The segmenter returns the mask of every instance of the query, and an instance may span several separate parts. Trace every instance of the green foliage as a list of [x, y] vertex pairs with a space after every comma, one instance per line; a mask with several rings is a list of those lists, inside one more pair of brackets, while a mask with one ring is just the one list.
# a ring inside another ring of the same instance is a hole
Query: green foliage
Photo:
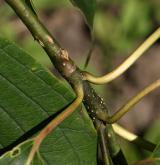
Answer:
[[160, 160], [160, 145], [159, 143], [153, 152], [151, 156], [154, 158], [159, 158]]
[[91, 28], [93, 27], [94, 15], [95, 15], [96, 5], [96, 0], [70, 0], [73, 4], [79, 8], [84, 14], [88, 23], [88, 24], [90, 27]]
[[160, 164], [160, 145], [159, 143], [151, 155], [151, 156], [150, 160], [151, 158], [153, 162], [153, 164], [158, 165]]
[[119, 137], [120, 146], [123, 152], [128, 163], [128, 164], [132, 164], [132, 163], [141, 159], [142, 159], [142, 156], [140, 152], [137, 147], [138, 146], [136, 146], [133, 144]]
[[[19, 164], [20, 165], [24, 165], [26, 161], [32, 146], [33, 142], [34, 141], [29, 140], [27, 141], [26, 141], [19, 145], [15, 147], [10, 151], [6, 153], [2, 156], [0, 160], [0, 164], [7, 165], [15, 165]], [[32, 165], [44, 165], [45, 163], [45, 162], [41, 156], [40, 153], [37, 153], [35, 156], [33, 162], [32, 160]]]
[[[104, 54], [107, 56], [120, 55], [128, 55], [128, 51], [129, 52], [133, 51], [135, 46], [137, 46], [137, 42], [143, 41], [158, 25], [160, 18], [159, 1], [155, 1], [153, 0], [149, 1], [129, 0], [124, 0], [123, 2], [118, 0], [109, 1], [103, 0], [97, 0], [97, 8], [94, 23], [95, 38], [98, 39], [103, 51], [105, 50]], [[10, 21], [13, 16], [13, 11], [9, 9], [8, 5], [0, 5], [0, 14], [4, 16], [1, 17], [0, 26], [0, 33], [1, 35], [18, 42], [17, 37], [17, 32], [14, 28], [14, 24], [10, 22]], [[53, 11], [58, 8], [71, 7], [70, 1], [68, 0], [33, 0], [34, 5], [36, 8], [38, 14], [40, 10], [44, 12], [48, 10]], [[34, 44], [31, 37], [25, 36], [25, 38], [22, 37], [19, 44], [24, 48], [28, 50], [34, 57], [43, 64], [48, 65], [46, 66], [51, 66], [49, 61], [44, 55], [40, 48]], [[87, 11], [92, 8], [89, 15], [93, 15], [94, 15], [95, 11], [95, 2], [94, 5], [90, 5], [89, 1], [76, 1], [72, 0], [76, 6], [80, 8], [87, 18], [88, 16]], [[87, 21], [91, 23], [93, 19], [93, 16], [90, 16], [92, 19], [87, 19]], [[106, 63], [108, 64], [112, 58], [107, 58]], [[83, 7], [84, 11], [81, 9], [81, 5]], [[87, 5], [84, 9], [83, 5]], [[134, 12], [136, 11], [144, 11], [142, 12]]]
[[[54, 116], [66, 106], [73, 101], [74, 97], [73, 93], [64, 84], [45, 69], [26, 53], [24, 51], [13, 44], [1, 38], [0, 41], [0, 108], [0, 130], [1, 134], [0, 139], [0, 148], [3, 149], [31, 130], [39, 125], [39, 129], [35, 129], [31, 131], [33, 135], [41, 128], [39, 124], [45, 120], [50, 116]], [[82, 111], [79, 107], [76, 112], [67, 119], [50, 134], [41, 145], [40, 154], [47, 163], [48, 164], [65, 164], [65, 162], [69, 162], [71, 164], [75, 164], [79, 165], [84, 164], [88, 165], [91, 161], [91, 164], [96, 164], [96, 134], [92, 124], [87, 114], [84, 109]], [[10, 153], [0, 159], [1, 161], [6, 160], [13, 162], [19, 161], [20, 155], [16, 161], [10, 157]], [[27, 147], [27, 141], [22, 147], [22, 157], [27, 155], [26, 149], [23, 153], [23, 147]]]
[[157, 2], [157, 5], [156, 4], [153, 0], [149, 1], [130, 0], [126, 0], [122, 1], [116, 0], [111, 1], [101, 0], [99, 3], [99, 5], [95, 21], [95, 30], [96, 36], [99, 40], [103, 47], [105, 49], [109, 50], [112, 54], [113, 55], [118, 53], [119, 54], [124, 54], [129, 51], [134, 50], [135, 45], [137, 45], [137, 41], [141, 41], [145, 39], [149, 33], [153, 32], [156, 27], [157, 27], [156, 22], [159, 22], [158, 14], [159, 10], [158, 11], [157, 7], [160, 3]]
[[[33, 143], [32, 140], [23, 139], [24, 135], [28, 138], [35, 136], [43, 127], [47, 123], [75, 99], [72, 90], [39, 64], [26, 53], [15, 45], [1, 38], [0, 39], [0, 124], [0, 151], [5, 151], [6, 147], [10, 145], [14, 145], [13, 149], [7, 152], [0, 157], [0, 164], [9, 165], [24, 164], [27, 158]], [[131, 49], [136, 44], [137, 40], [144, 38], [154, 29], [154, 24], [160, 17], [160, 12], [158, 5], [153, 5], [150, 1], [128, 0], [121, 1], [117, 0], [110, 1], [102, 0], [98, 0], [98, 9], [95, 22], [95, 35], [103, 50], [111, 52], [111, 55], [115, 53], [122, 53]], [[79, 107], [75, 113], [74, 113], [59, 126], [48, 136], [42, 144], [32, 163], [36, 165], [46, 164], [50, 165], [54, 164], [59, 165], [65, 164], [86, 165], [96, 165], [97, 138], [96, 133], [90, 120], [84, 108]], [[94, 16], [97, 5], [95, 0], [69, 0], [72, 4], [80, 9], [84, 15], [87, 23], [91, 29], [93, 28]], [[2, 16], [0, 30], [1, 34], [13, 39], [17, 40], [15, 31], [13, 31], [9, 28], [14, 26], [5, 20], [10, 19], [14, 14], [4, 7], [2, 7], [0, 13]], [[49, 64], [48, 59], [42, 57], [44, 53], [39, 46], [35, 45], [32, 38], [26, 37], [24, 41], [20, 41], [24, 47], [32, 52], [32, 56], [47, 65]], [[143, 159], [143, 152], [140, 154], [139, 150], [128, 143], [121, 141], [122, 149], [129, 163], [139, 159]], [[63, 6], [70, 6], [69, 1], [63, 0], [58, 1], [56, 0], [35, 0], [36, 7], [43, 10], [52, 9]], [[158, 145], [149, 159], [142, 162], [144, 164], [149, 163], [160, 164], [160, 145]], [[159, 142], [158, 124], [155, 128], [152, 127], [148, 133], [148, 139], [155, 142]], [[25, 0], [30, 8], [35, 12], [31, 1]]]
[[160, 121], [158, 120], [156, 121], [152, 124], [150, 126], [145, 133], [145, 138], [156, 144], [159, 143], [160, 139], [160, 132], [156, 130], [159, 130], [160, 126]]

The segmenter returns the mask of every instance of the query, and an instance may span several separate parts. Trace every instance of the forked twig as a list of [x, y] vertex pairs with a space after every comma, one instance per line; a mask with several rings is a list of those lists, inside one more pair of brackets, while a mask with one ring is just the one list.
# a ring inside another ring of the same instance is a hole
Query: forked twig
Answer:
[[92, 83], [97, 84], [101, 84], [108, 83], [115, 79], [121, 75], [133, 64], [134, 64], [137, 59], [142, 56], [145, 51], [147, 50], [159, 39], [160, 35], [160, 28], [159, 28], [150, 36], [136, 49], [134, 53], [133, 53], [120, 65], [114, 70], [107, 74], [101, 77], [96, 77], [94, 76], [88, 72], [83, 71], [84, 80], [86, 80]]
[[160, 79], [157, 80], [148, 86], [136, 95], [133, 97], [119, 109], [116, 113], [111, 116], [108, 116], [105, 112], [99, 111], [96, 112], [96, 114], [97, 118], [109, 124], [112, 124], [119, 120], [120, 118], [130, 110], [132, 109], [130, 108], [134, 108], [132, 107], [143, 99], [143, 98], [154, 90], [160, 87]]
[[42, 142], [46, 137], [48, 134], [52, 132], [54, 128], [55, 128], [65, 119], [76, 110], [77, 107], [82, 103], [83, 97], [83, 89], [82, 85], [78, 86], [77, 87], [75, 90], [77, 97], [73, 102], [71, 105], [70, 105], [62, 112], [49, 123], [39, 134], [35, 137], [33, 146], [28, 157], [25, 165], [30, 165], [34, 157], [34, 156], [38, 150]]
[[[57, 69], [68, 81], [72, 86], [77, 82], [81, 81], [81, 73], [79, 69], [75, 70], [77, 68], [73, 62], [69, 57], [61, 48], [55, 39], [51, 35], [48, 31], [36, 16], [34, 12], [28, 7], [24, 1], [20, 0], [5, 0], [15, 11], [30, 31], [35, 39], [39, 42], [50, 58]], [[97, 78], [86, 72], [83, 72], [83, 77], [84, 79], [96, 84], [101, 84], [109, 82], [113, 80], [119, 76], [129, 68], [148, 48], [159, 38], [160, 34], [160, 27], [131, 55], [131, 56], [115, 70], [108, 74], [99, 78]], [[61, 113], [48, 124], [34, 139], [34, 143], [26, 163], [26, 165], [29, 165], [32, 161], [36, 152], [37, 152], [42, 142], [47, 135], [56, 127], [67, 117], [79, 106], [83, 99], [83, 89], [82, 85], [73, 88], [76, 93], [77, 97], [71, 105], [69, 106]], [[116, 114], [111, 117], [105, 117], [105, 119], [108, 123], [112, 123], [116, 121], [126, 113], [130, 110], [130, 108], [143, 98], [143, 97], [149, 93], [153, 90], [160, 86], [160, 80], [158, 80], [152, 84], [143, 91], [141, 92], [120, 109]], [[88, 89], [91, 90], [90, 86], [87, 84]], [[92, 98], [90, 102], [89, 100], [87, 104], [91, 104]], [[99, 109], [104, 108], [99, 106], [98, 110]], [[86, 97], [86, 101], [89, 97]]]

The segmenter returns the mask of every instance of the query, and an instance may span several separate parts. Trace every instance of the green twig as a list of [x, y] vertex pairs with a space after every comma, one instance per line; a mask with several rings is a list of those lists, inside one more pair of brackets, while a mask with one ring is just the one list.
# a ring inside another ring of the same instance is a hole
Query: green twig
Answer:
[[93, 51], [95, 45], [95, 41], [93, 40], [91, 44], [91, 46], [87, 55], [86, 61], [85, 62], [84, 69], [86, 69], [90, 61]]
[[92, 83], [97, 84], [101, 84], [108, 83], [115, 79], [121, 75], [133, 64], [134, 64], [137, 59], [142, 56], [144, 52], [150, 48], [160, 37], [160, 28], [159, 28], [150, 36], [136, 49], [134, 53], [129, 56], [123, 63], [114, 70], [111, 72], [101, 77], [96, 77], [91, 74], [87, 72], [85, 72], [83, 73], [84, 77], [84, 80], [87, 80]]
[[111, 117], [107, 117], [106, 122], [109, 123], [113, 123], [117, 121], [126, 113], [130, 110], [131, 110], [131, 108], [147, 95], [153, 91], [154, 90], [160, 87], [160, 79], [157, 80], [148, 86], [140, 92], [135, 96], [132, 98], [113, 115]]
[[134, 106], [143, 99], [143, 98], [154, 90], [160, 87], [160, 79], [157, 80], [148, 86], [140, 92], [137, 95], [132, 98], [119, 109], [116, 113], [111, 116], [109, 116], [105, 113], [101, 111], [97, 111], [96, 114], [98, 118], [105, 122], [109, 124], [115, 123], [117, 121], [129, 111]]
[[52, 35], [51, 35], [35, 14], [23, 0], [5, 0], [13, 9], [27, 27], [35, 39], [43, 48], [46, 52], [49, 57], [56, 68], [60, 73], [69, 83], [73, 88], [75, 91], [76, 89], [77, 84], [82, 83], [83, 83], [84, 95], [84, 99], [83, 101], [86, 107], [90, 107], [87, 109], [93, 119], [95, 115], [98, 111], [108, 113], [107, 108], [103, 101], [86, 81], [82, 81], [82, 76], [81, 72], [77, 66], [75, 64], [69, 57], [67, 51], [63, 50]]
[[27, 160], [26, 165], [30, 165], [36, 153], [39, 149], [40, 146], [42, 142], [48, 134], [52, 132], [54, 128], [55, 128], [66, 118], [72, 113], [75, 111], [78, 106], [82, 103], [83, 97], [83, 88], [81, 84], [78, 86], [76, 86], [75, 90], [77, 97], [73, 102], [72, 104], [71, 104], [63, 111], [57, 116], [44, 128], [43, 129], [35, 138], [34, 140], [34, 144], [31, 150]]
[[123, 127], [117, 124], [114, 124], [112, 125], [114, 130], [116, 134], [130, 142], [135, 144], [140, 147], [142, 147], [142, 148], [147, 150], [153, 152], [154, 148], [155, 150], [156, 145], [140, 137], [139, 137], [136, 135], [123, 128]]
[[99, 140], [98, 140], [99, 142], [101, 151], [103, 164], [106, 165], [113, 165], [113, 164], [109, 151], [109, 147], [107, 141], [107, 137], [105, 131], [105, 126], [100, 121], [96, 120], [95, 123], [99, 137], [98, 136]]
[[127, 165], [127, 162], [123, 153], [118, 142], [117, 137], [116, 135], [115, 137], [115, 134], [114, 129], [113, 129], [111, 124], [106, 124], [105, 128], [106, 142], [107, 142], [110, 154], [111, 157], [114, 165], [119, 165], [124, 164], [122, 165]]
[[22, 0], [4, 0], [12, 7], [19, 17], [27, 27], [36, 41], [40, 42], [39, 43], [43, 48], [46, 52], [57, 69], [67, 80], [68, 76], [70, 80], [69, 80], [71, 85], [75, 84], [74, 80], [72, 78], [70, 79], [76, 70], [77, 69], [75, 65], [71, 59], [69, 57], [67, 51], [63, 50], [60, 46], [56, 40], [48, 31], [35, 14], [33, 10]]

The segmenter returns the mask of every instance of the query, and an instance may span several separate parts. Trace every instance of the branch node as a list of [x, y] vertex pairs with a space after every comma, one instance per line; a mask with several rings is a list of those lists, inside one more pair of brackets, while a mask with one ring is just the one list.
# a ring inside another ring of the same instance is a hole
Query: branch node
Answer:
[[60, 48], [60, 56], [65, 59], [68, 60], [69, 60], [69, 56], [67, 51], [63, 49]]

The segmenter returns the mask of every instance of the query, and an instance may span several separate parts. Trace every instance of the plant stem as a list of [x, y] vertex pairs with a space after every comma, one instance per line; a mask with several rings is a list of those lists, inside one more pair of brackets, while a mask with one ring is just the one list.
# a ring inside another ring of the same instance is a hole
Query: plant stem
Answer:
[[34, 144], [29, 155], [27, 160], [26, 165], [30, 165], [34, 157], [34, 156], [38, 150], [42, 142], [49, 133], [51, 133], [51, 131], [55, 128], [66, 118], [72, 113], [75, 111], [78, 106], [82, 103], [83, 97], [83, 88], [81, 84], [79, 84], [81, 85], [76, 87], [76, 92], [75, 90], [77, 97], [70, 106], [69, 106], [64, 110], [57, 116], [44, 128], [43, 129], [36, 137], [34, 140]]
[[92, 83], [97, 84], [101, 84], [108, 83], [115, 79], [121, 75], [133, 64], [134, 64], [137, 59], [143, 55], [145, 51], [146, 51], [159, 39], [160, 35], [160, 28], [159, 28], [150, 36], [136, 49], [134, 53], [129, 56], [125, 61], [114, 70], [111, 72], [101, 77], [96, 77], [91, 74], [87, 72], [83, 72], [84, 78], [86, 80]]
[[107, 115], [108, 111], [106, 106], [104, 102], [103, 101], [94, 90], [87, 81], [82, 81], [82, 74], [80, 70], [75, 64], [69, 57], [67, 51], [63, 50], [57, 42], [43, 25], [35, 14], [28, 6], [23, 0], [5, 0], [13, 9], [27, 27], [33, 36], [39, 43], [43, 48], [49, 57], [56, 68], [60, 73], [69, 83], [72, 86], [73, 90], [77, 90], [76, 89], [77, 84], [82, 83], [84, 92], [84, 98], [83, 103], [84, 101], [85, 106], [90, 114], [90, 116], [94, 119], [95, 115], [98, 111], [103, 112]]
[[[72, 76], [70, 75], [77, 71], [75, 70], [77, 69], [75, 65], [71, 59], [69, 57], [67, 51], [63, 50], [60, 46], [56, 40], [48, 31], [35, 14], [23, 0], [4, 0], [12, 7], [19, 17], [27, 27], [36, 41], [38, 41], [40, 45], [41, 45], [48, 55], [58, 71], [59, 71], [61, 75], [63, 75], [66, 79]], [[71, 85], [75, 84], [75, 83], [73, 79], [69, 81]]]
[[35, 14], [28, 6], [25, 2], [26, 1], [18, 0], [5, 0], [13, 9], [27, 27], [31, 33], [34, 38], [36, 39], [46, 52], [49, 57], [56, 68], [60, 73], [69, 83], [73, 88], [74, 89], [79, 82], [79, 81], [83, 83], [84, 93], [84, 103], [86, 107], [91, 107], [87, 109], [93, 118], [98, 110], [99, 111], [107, 113], [107, 108], [104, 102], [103, 101], [97, 94], [89, 84], [86, 80], [82, 82], [82, 75], [80, 70], [75, 64], [69, 57], [67, 51], [63, 50], [57, 42], [48, 31]]
[[88, 53], [87, 56], [84, 66], [84, 69], [86, 69], [90, 61], [92, 54], [95, 44], [95, 40], [92, 40], [92, 42]]
[[106, 124], [105, 127], [105, 132], [107, 139], [106, 137], [106, 142], [108, 145], [109, 151], [114, 165], [127, 165], [127, 162], [119, 145], [119, 143], [117, 139], [117, 136], [115, 136], [115, 133], [113, 128], [111, 124]]
[[117, 124], [114, 124], [112, 125], [114, 130], [116, 134], [130, 142], [135, 144], [140, 147], [142, 147], [142, 148], [147, 150], [153, 152], [154, 148], [155, 150], [156, 145], [142, 138], [141, 138], [134, 134], [130, 132], [121, 126]]
[[[89, 114], [93, 120], [93, 121], [98, 133], [98, 137], [100, 138], [100, 145], [104, 147], [107, 147], [107, 151], [108, 149], [110, 154], [111, 159], [113, 154], [114, 157], [116, 155], [117, 157], [116, 158], [125, 162], [125, 159], [122, 159], [122, 157], [124, 158], [123, 154], [121, 151], [121, 149], [119, 145], [116, 140], [116, 136], [112, 127], [110, 124], [106, 124], [105, 126], [105, 123], [97, 119], [97, 114], [103, 114], [104, 117], [107, 117], [108, 115], [108, 108], [107, 108], [105, 103], [104, 103], [102, 98], [98, 96], [94, 90], [95, 89], [92, 89], [86, 81], [83, 82], [84, 88], [84, 99], [83, 103], [84, 103], [86, 108], [89, 113]], [[100, 134], [103, 132], [100, 132], [98, 126], [100, 126], [101, 124], [101, 127], [105, 127], [105, 135]], [[103, 143], [101, 138], [103, 137], [101, 136], [105, 136], [106, 139], [105, 140], [106, 143], [105, 146], [101, 143]], [[106, 160], [105, 156], [103, 161], [105, 162]], [[122, 153], [122, 154], [118, 155], [116, 154], [118, 153]], [[102, 148], [100, 148], [103, 150], [106, 150]], [[105, 153], [107, 152], [102, 152]]]
[[107, 117], [106, 122], [111, 124], [112, 123], [116, 122], [117, 121], [126, 113], [130, 110], [131, 110], [131, 108], [147, 95], [153, 91], [154, 90], [160, 87], [160, 79], [157, 80], [148, 86], [140, 92], [135, 96], [132, 98], [113, 115], [109, 117]]
[[99, 120], [95, 119], [95, 126], [97, 130], [98, 134], [98, 139], [99, 145], [100, 147], [98, 152], [100, 153], [101, 161], [102, 162], [98, 162], [98, 164], [111, 165], [113, 165], [113, 163], [110, 155], [109, 148], [107, 141], [107, 137], [105, 131], [105, 125], [101, 122]]

